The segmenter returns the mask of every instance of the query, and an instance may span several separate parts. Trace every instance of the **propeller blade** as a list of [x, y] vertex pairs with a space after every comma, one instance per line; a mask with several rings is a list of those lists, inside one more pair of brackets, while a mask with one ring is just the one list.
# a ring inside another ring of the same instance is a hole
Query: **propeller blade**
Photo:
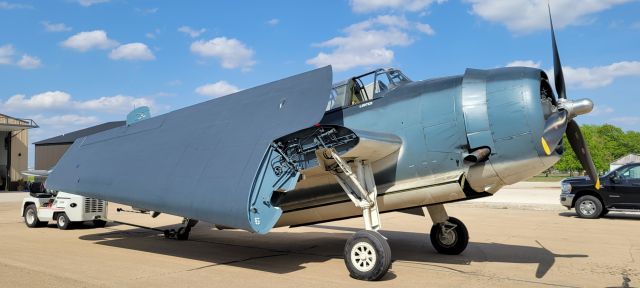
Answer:
[[582, 166], [586, 171], [590, 178], [594, 183], [596, 189], [600, 189], [600, 183], [597, 171], [594, 164], [586, 143], [584, 139], [580, 129], [578, 125], [574, 120], [570, 120], [567, 127], [566, 133], [571, 146]]
[[548, 5], [549, 16], [551, 29], [552, 39], [553, 56], [554, 72], [554, 79], [556, 91], [559, 99], [566, 99], [566, 89], [565, 82], [563, 74], [562, 67], [556, 42], [556, 40], [551, 14], [550, 5]]
[[545, 128], [543, 134], [541, 138], [541, 143], [546, 155], [550, 155], [557, 147], [561, 141], [566, 130], [569, 119], [568, 118], [568, 112], [565, 110], [560, 110], [550, 115], [550, 117], [546, 120], [545, 124]]

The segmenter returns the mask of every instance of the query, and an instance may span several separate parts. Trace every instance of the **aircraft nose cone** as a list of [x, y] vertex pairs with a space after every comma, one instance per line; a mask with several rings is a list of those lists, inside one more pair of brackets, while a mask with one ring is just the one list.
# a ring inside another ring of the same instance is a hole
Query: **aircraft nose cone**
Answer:
[[589, 113], [593, 110], [594, 104], [590, 99], [580, 99], [572, 101], [571, 100], [561, 99], [560, 108], [563, 108], [569, 112], [570, 118]]

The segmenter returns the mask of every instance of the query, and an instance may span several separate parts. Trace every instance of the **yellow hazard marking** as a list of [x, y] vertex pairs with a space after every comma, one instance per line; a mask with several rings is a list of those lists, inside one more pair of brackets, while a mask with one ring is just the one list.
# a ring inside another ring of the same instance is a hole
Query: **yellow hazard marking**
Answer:
[[541, 138], [541, 142], [544, 150], [546, 154], [546, 155], [550, 155], [551, 153], [550, 149], [547, 143], [544, 138]]

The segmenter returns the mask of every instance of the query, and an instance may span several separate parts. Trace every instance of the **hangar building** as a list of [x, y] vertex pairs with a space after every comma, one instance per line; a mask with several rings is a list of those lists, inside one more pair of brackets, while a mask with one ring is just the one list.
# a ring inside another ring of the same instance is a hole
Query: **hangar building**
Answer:
[[39, 170], [50, 170], [56, 165], [58, 161], [70, 146], [76, 139], [114, 128], [124, 126], [126, 122], [124, 121], [114, 121], [79, 130], [43, 140], [34, 143], [35, 147], [35, 165], [34, 169]]
[[3, 141], [0, 144], [0, 191], [11, 190], [17, 190], [18, 186], [18, 181], [24, 178], [19, 172], [27, 169], [28, 157], [28, 129], [39, 127], [32, 119], [21, 119], [2, 114], [0, 114], [0, 137]]

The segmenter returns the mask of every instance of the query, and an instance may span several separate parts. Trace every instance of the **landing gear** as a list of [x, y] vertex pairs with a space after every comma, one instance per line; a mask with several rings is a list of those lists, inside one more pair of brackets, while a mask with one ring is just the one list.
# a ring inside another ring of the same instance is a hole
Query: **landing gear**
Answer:
[[188, 240], [191, 229], [193, 227], [198, 223], [198, 220], [186, 218], [184, 218], [182, 222], [183, 226], [179, 228], [178, 229], [178, 230], [173, 229], [167, 230], [164, 231], [164, 236], [167, 238], [174, 238], [178, 240]]
[[434, 224], [433, 225], [430, 232], [430, 239], [433, 246], [439, 254], [457, 255], [463, 252], [467, 247], [469, 239], [469, 234], [467, 229], [463, 222], [456, 218], [447, 216], [443, 204], [429, 206], [423, 209], [425, 215], [429, 214]]
[[360, 280], [374, 281], [379, 280], [386, 274], [391, 264], [391, 253], [389, 245], [383, 236], [376, 231], [366, 230], [361, 230], [355, 234], [352, 238], [347, 241], [344, 251], [344, 260], [351, 277]]
[[353, 161], [357, 173], [352, 172], [350, 165], [336, 153], [335, 149], [322, 148], [315, 151], [321, 167], [332, 174], [354, 204], [362, 210], [365, 229], [358, 232], [346, 243], [344, 251], [344, 260], [351, 277], [360, 280], [374, 281], [379, 280], [386, 274], [391, 265], [391, 251], [386, 239], [378, 231], [381, 227], [377, 199], [377, 191], [371, 164], [364, 160], [357, 159]]

